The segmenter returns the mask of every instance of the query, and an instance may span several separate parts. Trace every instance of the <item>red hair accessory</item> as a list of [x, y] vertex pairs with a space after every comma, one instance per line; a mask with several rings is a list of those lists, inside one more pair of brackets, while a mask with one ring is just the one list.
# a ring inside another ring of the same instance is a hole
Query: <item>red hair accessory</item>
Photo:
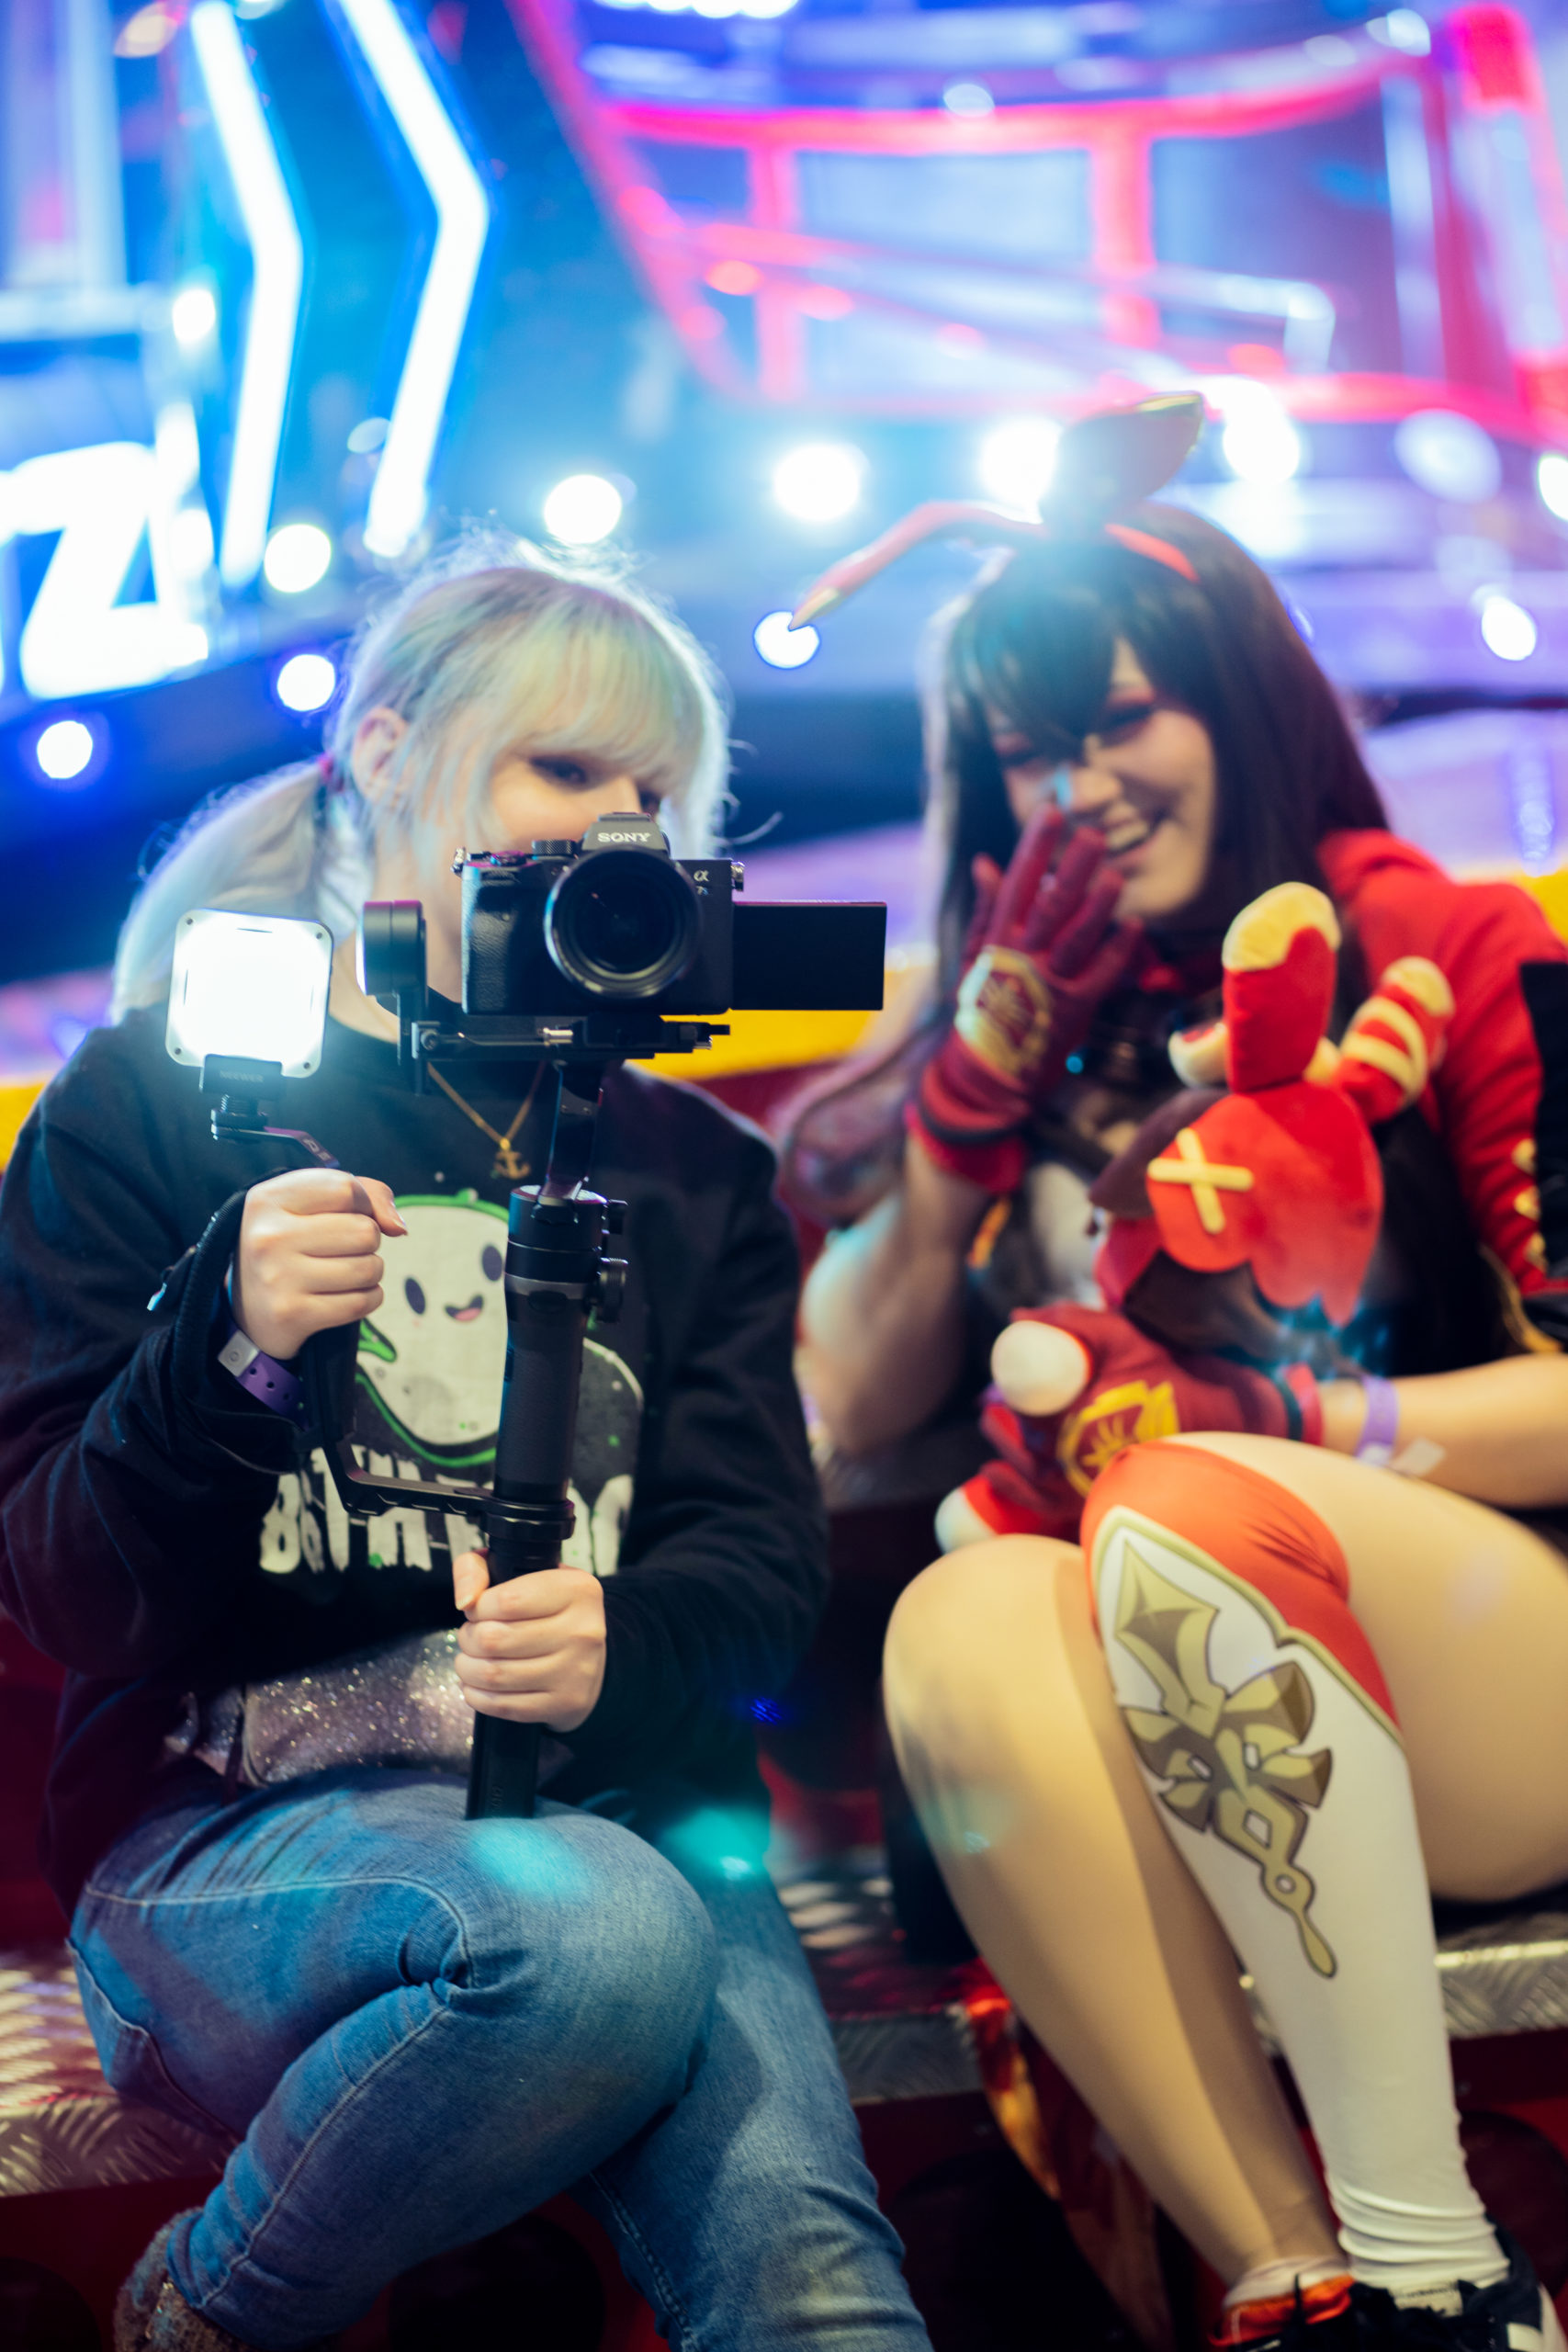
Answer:
[[1062, 433], [1052, 489], [1043, 500], [1037, 523], [982, 503], [945, 501], [925, 503], [868, 546], [834, 564], [806, 591], [788, 625], [796, 629], [829, 612], [914, 547], [934, 537], [954, 537], [979, 544], [1015, 545], [1105, 537], [1197, 583], [1197, 571], [1181, 549], [1146, 531], [1111, 519], [1168, 482], [1190, 452], [1202, 427], [1204, 410], [1201, 395], [1189, 392], [1153, 400], [1126, 410], [1100, 412], [1077, 420]]

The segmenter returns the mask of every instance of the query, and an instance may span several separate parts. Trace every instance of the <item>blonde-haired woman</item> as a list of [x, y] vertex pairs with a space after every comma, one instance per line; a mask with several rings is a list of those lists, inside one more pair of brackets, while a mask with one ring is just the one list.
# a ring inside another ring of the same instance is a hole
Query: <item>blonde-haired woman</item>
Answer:
[[[501, 1283], [506, 1196], [547, 1140], [525, 1069], [412, 1097], [398, 1080], [391, 1021], [355, 984], [351, 932], [367, 895], [424, 900], [434, 988], [459, 993], [455, 844], [513, 849], [645, 806], [685, 852], [709, 841], [725, 772], [723, 717], [703, 657], [675, 623], [624, 584], [527, 551], [480, 542], [413, 583], [361, 639], [321, 761], [242, 790], [195, 819], [142, 888], [122, 934], [112, 1027], [89, 1037], [25, 1128], [0, 1205], [0, 1601], [70, 1671], [45, 1828], [48, 1864], [70, 1916], [85, 2006], [113, 2083], [238, 2141], [212, 2195], [157, 2236], [121, 2294], [116, 2346], [199, 2352], [312, 2345], [351, 2324], [395, 2273], [495, 2230], [570, 2185], [602, 2215], [673, 2347], [923, 2346], [797, 1946], [760, 1868], [763, 1811], [748, 1718], [800, 1655], [826, 1586], [819, 1515], [789, 1370], [795, 1264], [762, 1143], [698, 1094], [624, 1071], [606, 1087], [597, 1179], [629, 1202], [630, 1293], [613, 1348], [591, 1340], [574, 1470], [579, 1529], [561, 1568], [494, 1587], [462, 1516], [399, 1512], [351, 1528], [288, 1409], [292, 1361], [312, 1332], [359, 1324], [355, 1441], [405, 1473], [471, 1481], [492, 1453], [504, 1334]], [[310, 1123], [345, 1172], [298, 1169], [265, 1141], [214, 1150], [196, 1093], [161, 1045], [173, 925], [193, 903], [318, 915], [339, 934], [328, 1037]], [[462, 1775], [474, 1710], [546, 1726], [546, 1799], [531, 1822], [465, 1822]], [[244, 1375], [270, 1357], [270, 1404]]]

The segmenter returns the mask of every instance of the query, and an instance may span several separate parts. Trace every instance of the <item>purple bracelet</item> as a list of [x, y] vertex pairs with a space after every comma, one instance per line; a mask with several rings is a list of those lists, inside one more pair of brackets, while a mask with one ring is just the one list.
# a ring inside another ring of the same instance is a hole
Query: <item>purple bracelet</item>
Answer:
[[217, 1351], [217, 1361], [254, 1399], [287, 1418], [299, 1419], [303, 1408], [301, 1382], [284, 1365], [263, 1351], [240, 1329], [225, 1297], [220, 1309], [228, 1327], [226, 1340]]
[[1362, 1374], [1360, 1377], [1365, 1401], [1364, 1419], [1354, 1458], [1379, 1466], [1390, 1465], [1398, 1442], [1400, 1414], [1399, 1402], [1393, 1384], [1381, 1376]]

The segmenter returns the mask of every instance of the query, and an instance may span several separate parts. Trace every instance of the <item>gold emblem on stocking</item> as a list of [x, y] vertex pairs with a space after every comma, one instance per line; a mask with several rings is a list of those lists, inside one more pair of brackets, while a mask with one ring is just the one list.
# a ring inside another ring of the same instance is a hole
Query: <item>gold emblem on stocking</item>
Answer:
[[1015, 1081], [1032, 1072], [1043, 1058], [1049, 1034], [1050, 1000], [1047, 987], [1031, 958], [1020, 951], [994, 945], [984, 948], [964, 978], [958, 992], [953, 1027], [971, 1050], [1006, 1080]]
[[1210, 1831], [1257, 1865], [1266, 1896], [1294, 1917], [1306, 1959], [1325, 1977], [1337, 1973], [1336, 1957], [1310, 1917], [1316, 1884], [1295, 1860], [1308, 1828], [1307, 1809], [1321, 1805], [1333, 1770], [1331, 1751], [1299, 1752], [1315, 1715], [1312, 1688], [1299, 1663], [1286, 1659], [1230, 1691], [1213, 1679], [1208, 1645], [1216, 1608], [1191, 1599], [1128, 1544], [1116, 1616], [1114, 1635], [1157, 1683], [1163, 1702], [1160, 1712], [1125, 1705], [1122, 1711], [1142, 1762], [1152, 1776], [1166, 1782], [1159, 1800], [1194, 1833]]

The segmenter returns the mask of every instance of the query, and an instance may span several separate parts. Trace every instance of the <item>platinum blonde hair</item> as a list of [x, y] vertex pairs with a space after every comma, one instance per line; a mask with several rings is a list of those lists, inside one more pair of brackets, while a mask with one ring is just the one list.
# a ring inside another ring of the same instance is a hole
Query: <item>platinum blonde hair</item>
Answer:
[[[120, 933], [110, 1018], [161, 1001], [167, 989], [176, 922], [196, 905], [316, 918], [340, 940], [355, 928], [382, 839], [411, 844], [422, 865], [448, 856], [458, 844], [497, 848], [489, 785], [497, 761], [509, 751], [589, 753], [660, 797], [660, 819], [676, 855], [703, 855], [713, 846], [728, 775], [727, 715], [714, 666], [679, 621], [605, 564], [563, 559], [514, 540], [474, 533], [423, 571], [358, 634], [324, 738], [332, 766], [315, 759], [237, 787], [195, 813], [141, 885]], [[359, 723], [376, 707], [390, 708], [409, 723], [374, 802], [355, 788], [350, 758]]]

